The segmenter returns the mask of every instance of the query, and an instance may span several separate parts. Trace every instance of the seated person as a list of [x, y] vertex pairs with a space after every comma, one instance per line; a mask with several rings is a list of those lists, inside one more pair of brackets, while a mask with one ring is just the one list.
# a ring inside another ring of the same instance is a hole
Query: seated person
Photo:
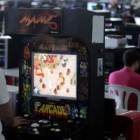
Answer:
[[7, 89], [6, 82], [3, 71], [4, 70], [0, 69], [0, 140], [5, 140], [4, 135], [2, 133], [2, 125], [1, 120], [4, 124], [5, 125], [10, 127], [14, 127], [13, 128], [23, 124], [28, 124], [28, 121], [25, 119], [19, 116], [15, 117], [14, 118], [12, 107], [9, 101], [10, 99]]
[[123, 22], [135, 23], [134, 16], [134, 10], [132, 9], [128, 11], [128, 15], [124, 17], [123, 18]]
[[[120, 70], [113, 72], [109, 75], [109, 84], [118, 85], [127, 86], [133, 88], [134, 88], [140, 91], [140, 75], [135, 72], [138, 70], [140, 61], [140, 54], [135, 50], [126, 50], [128, 51], [124, 52], [123, 59], [124, 64], [124, 68], [123, 68]], [[137, 105], [137, 97], [133, 95], [129, 101], [128, 105], [128, 109], [135, 110]]]

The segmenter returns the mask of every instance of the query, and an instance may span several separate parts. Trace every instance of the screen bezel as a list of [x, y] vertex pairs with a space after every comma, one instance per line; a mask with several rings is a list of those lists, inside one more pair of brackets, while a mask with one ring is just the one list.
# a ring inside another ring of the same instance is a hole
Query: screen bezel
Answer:
[[50, 95], [34, 94], [34, 54], [36, 53], [41, 54], [45, 54], [49, 55], [47, 54], [54, 55], [62, 55], [60, 54], [65, 55], [74, 55], [76, 58], [76, 66], [75, 67], [77, 68], [77, 62], [78, 58], [77, 60], [77, 54], [71, 54], [57, 53], [42, 52], [32, 52], [31, 56], [32, 54], [32, 81], [31, 79], [32, 87], [32, 96], [35, 97], [44, 97], [50, 100], [64, 100], [62, 99], [67, 100], [77, 100], [77, 70], [76, 70], [75, 74], [76, 72], [76, 83], [75, 87], [76, 85], [75, 93], [75, 97], [71, 97], [67, 96], [66, 97], [64, 96], [60, 96]]

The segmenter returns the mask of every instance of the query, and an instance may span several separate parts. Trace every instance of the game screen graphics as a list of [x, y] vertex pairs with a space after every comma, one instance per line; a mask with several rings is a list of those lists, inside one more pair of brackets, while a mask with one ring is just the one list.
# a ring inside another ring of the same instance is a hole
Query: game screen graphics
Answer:
[[36, 96], [42, 96], [54, 98], [71, 99], [76, 99], [77, 95], [77, 88], [76, 90], [77, 84], [77, 75], [76, 71], [77, 67], [77, 55], [56, 54], [38, 53], [33, 53], [33, 67], [33, 79], [34, 91], [33, 95]]

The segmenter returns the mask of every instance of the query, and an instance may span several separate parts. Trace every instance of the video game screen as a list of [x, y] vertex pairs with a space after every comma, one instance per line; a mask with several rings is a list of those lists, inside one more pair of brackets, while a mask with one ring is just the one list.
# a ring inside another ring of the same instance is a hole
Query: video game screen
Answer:
[[77, 97], [77, 55], [65, 54], [55, 54], [43, 53], [39, 53], [33, 52], [32, 55], [32, 60], [33, 70], [32, 74], [33, 96], [38, 96], [51, 98], [70, 99], [76, 99]]

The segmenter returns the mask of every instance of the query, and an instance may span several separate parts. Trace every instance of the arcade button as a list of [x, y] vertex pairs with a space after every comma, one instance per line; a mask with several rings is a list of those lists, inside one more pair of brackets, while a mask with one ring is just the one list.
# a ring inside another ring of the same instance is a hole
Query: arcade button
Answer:
[[61, 131], [58, 127], [55, 131], [56, 132], [60, 132]]
[[51, 132], [55, 131], [55, 128], [51, 128], [50, 131], [53, 131]]
[[49, 122], [48, 120], [43, 120], [44, 125], [45, 124]]
[[68, 120], [68, 123], [73, 123], [73, 120]]
[[43, 123], [43, 120], [40, 120], [37, 122], [42, 123]]
[[41, 126], [37, 123], [33, 123], [32, 122], [31, 127], [38, 127]]
[[28, 114], [24, 114], [25, 119], [26, 118], [30, 116]]
[[22, 129], [27, 129], [27, 125], [21, 125], [16, 128], [17, 129], [21, 129], [24, 130]]
[[18, 125], [17, 129], [21, 129], [23, 127], [19, 126]]
[[29, 114], [25, 114], [24, 113], [23, 118], [28, 119], [29, 119], [30, 115], [29, 117]]

